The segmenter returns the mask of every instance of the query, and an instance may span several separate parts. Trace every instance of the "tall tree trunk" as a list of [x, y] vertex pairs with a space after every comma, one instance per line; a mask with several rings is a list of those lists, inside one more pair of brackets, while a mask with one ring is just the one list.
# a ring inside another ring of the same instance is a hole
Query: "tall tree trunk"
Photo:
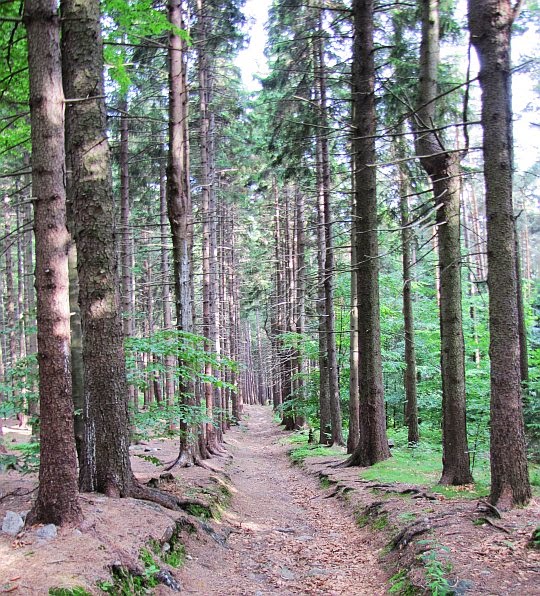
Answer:
[[432, 183], [435, 202], [437, 206], [437, 230], [440, 279], [440, 311], [443, 429], [443, 469], [440, 484], [457, 485], [472, 483], [467, 437], [465, 389], [465, 360], [462, 321], [460, 221], [461, 172], [458, 153], [446, 151], [439, 137], [433, 130], [436, 123], [437, 74], [439, 63], [439, 11], [438, 0], [421, 0], [422, 38], [420, 53], [420, 79], [417, 110], [414, 121], [416, 150], [422, 164]]
[[360, 423], [358, 445], [348, 461], [348, 465], [368, 466], [390, 457], [385, 422], [381, 348], [378, 265], [376, 172], [373, 166], [376, 160], [375, 143], [375, 127], [376, 119], [374, 82], [375, 78], [373, 36], [373, 0], [353, 0], [354, 29], [352, 87], [352, 119], [353, 137], [352, 142], [355, 208], [356, 212], [356, 255], [358, 262], [356, 270], [357, 279], [358, 321], [360, 357], [359, 378]]
[[[173, 30], [169, 35], [169, 50], [168, 54], [169, 72], [169, 154], [167, 170], [167, 206], [173, 246], [173, 267], [175, 283], [176, 327], [180, 332], [194, 333], [192, 252], [193, 248], [193, 218], [189, 176], [189, 148], [187, 123], [188, 119], [188, 93], [186, 75], [186, 55], [185, 41]], [[180, 429], [180, 443], [179, 456], [176, 464], [182, 466], [192, 465], [200, 460], [197, 426], [181, 420]], [[197, 405], [194, 382], [190, 379], [181, 379], [179, 385], [180, 402], [189, 408]], [[169, 0], [168, 4], [169, 22], [181, 30], [184, 26], [181, 0]]]
[[[351, 208], [352, 217], [351, 228], [351, 294], [350, 317], [350, 368], [349, 391], [349, 432], [347, 442], [347, 453], [352, 454], [358, 444], [359, 438], [359, 360], [360, 356], [359, 351], [358, 322], [358, 307], [357, 288], [358, 260], [356, 242], [356, 228], [357, 222], [356, 209], [353, 201]], [[352, 176], [352, 186], [354, 190], [354, 176]]]
[[322, 9], [319, 13], [318, 33], [315, 43], [317, 47], [316, 53], [315, 86], [317, 91], [319, 128], [317, 128], [318, 158], [318, 166], [323, 201], [325, 250], [323, 288], [324, 286], [324, 316], [326, 336], [327, 363], [328, 369], [328, 387], [331, 427], [331, 443], [338, 446], [344, 445], [341, 410], [336, 346], [333, 281], [334, 273], [334, 254], [332, 232], [331, 199], [331, 178], [329, 158], [326, 74], [324, 51], [322, 20]]
[[[161, 268], [162, 284], [161, 282], [162, 300], [163, 322], [164, 330], [172, 329], [172, 320], [171, 293], [169, 280], [170, 276], [169, 265], [169, 251], [168, 246], [169, 232], [167, 217], [166, 184], [166, 175], [164, 162], [161, 159], [160, 166], [160, 236]], [[165, 384], [164, 388], [165, 400], [168, 407], [173, 405], [175, 389], [173, 371], [175, 364], [173, 356], [167, 355], [165, 358]]]
[[403, 314], [404, 318], [405, 360], [404, 383], [406, 403], [405, 413], [408, 430], [408, 443], [411, 447], [419, 442], [416, 366], [415, 342], [412, 285], [413, 270], [412, 249], [414, 237], [409, 220], [409, 200], [410, 188], [407, 177], [407, 172], [402, 164], [399, 167], [400, 209], [401, 241], [402, 247], [403, 279]]
[[[123, 331], [126, 338], [134, 336], [135, 327], [134, 322], [134, 290], [132, 264], [133, 242], [130, 225], [130, 214], [131, 210], [129, 180], [129, 123], [127, 98], [123, 97], [119, 104], [121, 112], [120, 119], [120, 153], [119, 157], [120, 179], [120, 258], [122, 289], [121, 295], [122, 299]], [[138, 410], [138, 391], [132, 384], [128, 386], [129, 399], [134, 411]]]
[[78, 502], [77, 465], [74, 437], [70, 366], [69, 287], [67, 255], [69, 240], [66, 223], [64, 176], [64, 107], [59, 36], [60, 24], [56, 0], [27, 0], [24, 9], [24, 22], [27, 29], [32, 149], [32, 165], [34, 192], [34, 228], [36, 247], [36, 273], [39, 377], [41, 410], [41, 429], [39, 486], [37, 499], [27, 519], [28, 524], [37, 522], [58, 524], [77, 523], [83, 516]]
[[68, 253], [69, 287], [71, 342], [72, 391], [73, 402], [75, 410], [74, 427], [76, 446], [80, 471], [80, 484], [84, 486], [90, 481], [82, 477], [89, 471], [87, 467], [83, 465], [84, 457], [84, 444], [85, 427], [83, 414], [85, 407], [84, 378], [84, 366], [83, 362], [81, 314], [79, 304], [79, 288], [77, 268], [77, 254], [75, 242], [71, 240]]
[[[210, 116], [209, 112], [210, 94], [210, 81], [209, 64], [207, 52], [207, 37], [208, 19], [205, 13], [207, 9], [206, 3], [201, 0], [197, 0], [198, 24], [198, 53], [199, 101], [199, 144], [201, 168], [200, 181], [202, 199], [201, 203], [202, 221], [202, 262], [203, 284], [202, 288], [203, 302], [203, 336], [208, 340], [204, 346], [206, 352], [211, 353], [215, 348], [217, 330], [215, 326], [215, 279], [213, 274], [211, 262], [213, 249], [211, 235], [212, 221], [215, 216], [211, 211], [211, 202], [215, 205], [215, 199], [210, 196], [215, 193], [213, 182], [210, 171]], [[214, 414], [214, 386], [210, 381], [203, 384], [206, 407], [206, 415], [212, 421], [205, 424], [203, 437], [205, 442], [203, 449], [212, 454], [218, 454], [221, 450], [218, 443], [215, 424], [213, 420]], [[212, 363], [208, 360], [205, 364], [205, 375], [211, 377], [214, 373]]]
[[83, 490], [102, 492], [110, 496], [131, 496], [134, 481], [129, 458], [128, 413], [128, 392], [126, 379], [115, 239], [113, 197], [110, 169], [110, 152], [106, 130], [106, 115], [104, 99], [103, 62], [99, 4], [97, 0], [62, 0], [62, 47], [64, 91], [68, 99], [66, 107], [66, 136], [67, 190], [71, 208], [73, 236], [76, 243], [79, 280], [79, 301], [81, 309], [85, 395], [85, 434], [84, 456], [80, 467], [86, 467], [81, 476]]
[[490, 324], [491, 392], [490, 458], [491, 462], [491, 503], [505, 507], [525, 504], [532, 498], [528, 472], [522, 406], [518, 309], [518, 288], [516, 275], [515, 234], [512, 194], [513, 143], [512, 128], [510, 44], [512, 25], [519, 9], [519, 3], [514, 8], [509, 0], [469, 0], [469, 25], [472, 43], [478, 54], [480, 65], [480, 83], [482, 91], [482, 122], [484, 134], [484, 172], [486, 191], [486, 206], [488, 246], [488, 276]]
[[[295, 254], [296, 264], [296, 292], [294, 308], [295, 326], [295, 331], [301, 339], [305, 332], [305, 303], [306, 281], [306, 263], [305, 250], [306, 246], [305, 231], [305, 206], [304, 197], [300, 189], [295, 188], [295, 226], [296, 248]], [[306, 400], [305, 389], [305, 358], [298, 347], [295, 352], [295, 366], [297, 379], [296, 384], [296, 394], [302, 406]], [[306, 421], [304, 415], [295, 420], [296, 429], [304, 426]]]
[[[324, 129], [322, 135], [319, 131], [316, 136], [317, 227], [317, 262], [318, 266], [317, 305], [319, 340], [319, 388], [320, 444], [331, 445], [334, 441], [334, 419], [338, 411], [332, 404], [336, 399], [336, 388], [338, 389], [335, 357], [335, 336], [329, 337], [329, 330], [333, 329], [333, 304], [330, 313], [327, 312], [328, 303], [332, 301], [332, 297], [328, 295], [328, 289], [332, 295], [333, 262], [327, 264], [328, 256], [333, 261], [332, 246], [328, 247], [326, 242], [330, 239], [331, 225], [326, 220], [329, 215], [329, 187], [330, 183], [329, 172], [327, 138], [323, 146]], [[322, 39], [320, 10], [316, 16], [317, 35], [313, 43], [314, 81], [315, 99], [318, 118], [326, 118], [326, 103], [324, 94], [326, 93], [323, 50], [324, 46]], [[332, 364], [329, 360], [332, 354], [334, 358]], [[326, 155], [322, 154], [326, 148]], [[337, 432], [341, 432], [341, 425]], [[330, 279], [326, 278], [329, 273]], [[327, 321], [331, 317], [332, 321]]]
[[5, 296], [5, 312], [7, 332], [8, 337], [9, 361], [10, 366], [13, 367], [17, 359], [17, 336], [16, 329], [17, 323], [15, 294], [13, 268], [13, 259], [12, 248], [13, 244], [12, 233], [12, 210], [8, 197], [4, 201], [4, 231], [5, 243], [4, 247], [6, 291]]

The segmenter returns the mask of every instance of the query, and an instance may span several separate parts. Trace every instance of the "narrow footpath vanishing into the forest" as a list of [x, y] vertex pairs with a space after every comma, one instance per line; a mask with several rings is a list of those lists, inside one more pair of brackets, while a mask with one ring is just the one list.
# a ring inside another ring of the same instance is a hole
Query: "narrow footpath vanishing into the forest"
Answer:
[[272, 411], [270, 407], [250, 406], [241, 426], [227, 434], [228, 447], [234, 459], [228, 470], [236, 491], [230, 509], [226, 512], [224, 521], [234, 528], [227, 542], [227, 546], [214, 553], [208, 552], [207, 546], [200, 545], [200, 552], [189, 552], [193, 558], [181, 573], [181, 582], [185, 592], [197, 594], [245, 595], [288, 594], [318, 594], [377, 595], [386, 593], [386, 578], [378, 563], [376, 549], [372, 547], [373, 532], [356, 527], [352, 516], [334, 499], [324, 499], [316, 480], [290, 464], [287, 457], [287, 448], [282, 442], [283, 434], [272, 421]]

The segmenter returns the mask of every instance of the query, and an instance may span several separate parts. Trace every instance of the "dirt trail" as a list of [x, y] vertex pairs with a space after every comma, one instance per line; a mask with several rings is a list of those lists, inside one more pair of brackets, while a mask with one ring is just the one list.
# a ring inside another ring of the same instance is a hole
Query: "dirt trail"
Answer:
[[227, 434], [226, 441], [234, 459], [228, 470], [237, 491], [223, 521], [234, 528], [224, 548], [199, 545], [189, 549], [192, 559], [180, 574], [184, 591], [195, 594], [250, 595], [264, 596], [268, 594], [381, 595], [386, 593], [385, 576], [378, 564], [376, 550], [371, 544], [370, 532], [357, 528], [350, 514], [345, 512], [335, 500], [323, 499], [316, 480], [290, 464], [286, 455], [287, 447], [279, 443], [284, 435], [271, 420], [272, 412], [268, 407], [250, 406], [243, 426]]

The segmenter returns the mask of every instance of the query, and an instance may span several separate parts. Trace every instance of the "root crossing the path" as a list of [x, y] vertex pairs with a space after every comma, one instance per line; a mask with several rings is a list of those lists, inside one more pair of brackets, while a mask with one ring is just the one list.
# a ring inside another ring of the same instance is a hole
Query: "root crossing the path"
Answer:
[[232, 528], [225, 547], [201, 544], [190, 550], [192, 558], [181, 573], [184, 592], [196, 594], [244, 595], [292, 594], [319, 595], [364, 595], [375, 596], [387, 593], [385, 576], [379, 565], [371, 533], [356, 526], [352, 515], [334, 500], [324, 499], [317, 481], [290, 463], [287, 457], [287, 446], [281, 443], [285, 435], [272, 421], [272, 411], [270, 407], [250, 406], [243, 424], [227, 434], [227, 443], [234, 458], [228, 472], [237, 491], [222, 522]]

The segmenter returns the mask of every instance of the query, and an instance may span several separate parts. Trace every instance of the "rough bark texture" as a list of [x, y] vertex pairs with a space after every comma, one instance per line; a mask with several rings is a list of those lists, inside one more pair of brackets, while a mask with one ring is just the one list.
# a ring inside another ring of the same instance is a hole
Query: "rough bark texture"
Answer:
[[[193, 248], [193, 218], [189, 178], [189, 148], [187, 122], [188, 114], [188, 97], [185, 62], [185, 42], [174, 31], [169, 36], [169, 153], [167, 169], [167, 206], [173, 246], [173, 266], [175, 286], [176, 328], [181, 332], [194, 333], [192, 252]], [[197, 428], [182, 421], [180, 425], [180, 444], [178, 465], [185, 466], [194, 465], [200, 458], [197, 434]], [[180, 401], [188, 407], [196, 405], [195, 387], [192, 381], [181, 378], [179, 387]], [[181, 0], [170, 0], [168, 4], [169, 22], [180, 30], [184, 28]]]
[[24, 20], [27, 28], [32, 148], [32, 165], [34, 192], [34, 228], [36, 247], [36, 274], [39, 379], [41, 407], [41, 430], [39, 484], [38, 497], [27, 521], [59, 524], [76, 523], [82, 515], [78, 501], [77, 466], [73, 426], [73, 408], [71, 392], [69, 304], [68, 257], [69, 235], [66, 228], [66, 215], [64, 177], [64, 114], [59, 37], [60, 26], [56, 0], [29, 0], [25, 3]]
[[373, 165], [376, 161], [375, 142], [375, 126], [376, 118], [374, 85], [373, 0], [353, 0], [354, 31], [352, 76], [353, 128], [352, 150], [353, 154], [354, 198], [356, 218], [356, 262], [357, 281], [359, 356], [359, 401], [360, 413], [359, 442], [348, 461], [348, 465], [368, 466], [390, 457], [385, 422], [380, 333], [377, 220], [376, 174]]
[[[205, 351], [212, 353], [215, 349], [217, 338], [216, 312], [217, 308], [216, 297], [215, 242], [215, 195], [214, 182], [211, 172], [210, 108], [211, 86], [210, 67], [207, 53], [208, 19], [206, 14], [207, 6], [203, 0], [197, 0], [198, 24], [197, 28], [198, 38], [199, 116], [200, 181], [202, 198], [202, 232], [203, 308], [203, 324], [202, 333], [208, 341], [205, 345]], [[217, 428], [214, 423], [214, 408], [219, 408], [219, 390], [210, 381], [203, 384], [207, 417], [213, 421], [204, 425], [203, 442], [202, 449], [214, 454], [223, 451], [219, 445]], [[210, 362], [205, 362], [205, 374], [210, 377], [217, 373]]]
[[[81, 317], [78, 299], [79, 297], [79, 292], [77, 268], [77, 255], [75, 243], [71, 240], [68, 253], [69, 283], [70, 322], [71, 336], [71, 357], [72, 379], [72, 394], [73, 402], [76, 413], [74, 420], [74, 428], [76, 445], [79, 463], [83, 461], [84, 445], [84, 431], [85, 427], [83, 415], [84, 409], [84, 372], [82, 348], [82, 334]], [[81, 468], [82, 473], [86, 468]]]
[[133, 479], [129, 457], [128, 410], [122, 323], [119, 300], [112, 186], [110, 170], [110, 152], [106, 131], [106, 116], [104, 100], [103, 63], [99, 5], [98, 0], [63, 0], [62, 5], [62, 46], [64, 91], [67, 98], [66, 125], [67, 187], [73, 221], [71, 226], [77, 249], [79, 284], [79, 297], [83, 335], [83, 354], [85, 385], [85, 441], [82, 467], [86, 468], [81, 477], [83, 490], [98, 491], [111, 496], [128, 496], [132, 487]]
[[518, 313], [518, 290], [516, 274], [515, 233], [512, 194], [513, 145], [512, 130], [510, 45], [512, 24], [516, 15], [509, 0], [469, 0], [469, 24], [472, 42], [479, 56], [482, 94], [482, 122], [484, 134], [484, 171], [486, 190], [486, 204], [488, 247], [488, 277], [490, 320], [491, 396], [491, 494], [490, 499], [493, 504], [505, 507], [525, 504], [532, 498], [528, 474], [522, 410]]
[[420, 53], [420, 78], [417, 110], [414, 121], [416, 150], [422, 164], [432, 183], [435, 203], [438, 207], [437, 212], [437, 230], [440, 279], [440, 310], [443, 431], [443, 468], [441, 484], [460, 485], [472, 482], [466, 426], [465, 381], [465, 362], [461, 299], [460, 197], [461, 192], [459, 154], [446, 151], [439, 136], [434, 132], [437, 89], [437, 73], [439, 62], [439, 23], [438, 0], [421, 0], [422, 38]]

